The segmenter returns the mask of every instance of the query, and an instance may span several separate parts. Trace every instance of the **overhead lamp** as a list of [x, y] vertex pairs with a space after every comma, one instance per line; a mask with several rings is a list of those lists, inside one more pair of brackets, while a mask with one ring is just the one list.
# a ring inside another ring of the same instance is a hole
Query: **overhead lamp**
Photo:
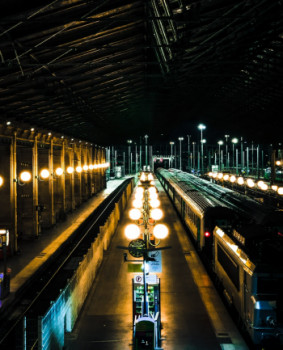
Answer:
[[150, 200], [150, 206], [153, 208], [158, 208], [160, 205], [160, 201], [157, 199], [152, 199], [154, 200]]
[[217, 177], [219, 178], [217, 179], [222, 179], [223, 177], [223, 173], [218, 173]]
[[63, 173], [63, 169], [59, 167], [57, 169], [56, 167], [55, 173], [57, 176], [61, 176]]
[[139, 199], [135, 199], [132, 204], [133, 204], [134, 207], [138, 209], [141, 208], [142, 208], [143, 204], [143, 202]]
[[68, 166], [66, 170], [68, 174], [72, 174], [74, 172], [74, 168], [70, 166], [69, 167]]
[[283, 187], [279, 187], [277, 191], [279, 195], [283, 195]]
[[134, 208], [129, 211], [129, 215], [132, 220], [137, 220], [141, 218], [141, 211], [139, 209], [135, 208]]
[[94, 168], [94, 167], [91, 163], [89, 166], [89, 170], [93, 170]]
[[79, 173], [83, 172], [82, 171], [82, 167], [81, 166], [77, 166], [76, 168], [76, 172]]
[[230, 182], [233, 183], [236, 181], [236, 178], [233, 174], [230, 178]]
[[0, 186], [1, 188], [4, 182], [4, 180], [2, 176], [0, 176]]
[[139, 192], [136, 192], [134, 195], [136, 200], [140, 200], [140, 202], [143, 198], [143, 193]]
[[239, 185], [243, 185], [244, 184], [244, 180], [243, 177], [239, 177], [237, 180], [237, 182]]
[[155, 220], [160, 220], [163, 216], [163, 211], [161, 209], [157, 208], [153, 209], [151, 211], [151, 218]]
[[30, 181], [32, 177], [31, 173], [28, 171], [24, 171], [20, 173], [19, 178], [21, 181], [25, 183]]
[[157, 200], [158, 198], [158, 197], [157, 193], [150, 193], [150, 197], [149, 195], [150, 199], [151, 200]]
[[150, 194], [155, 193], [157, 193], [157, 191], [156, 187], [152, 186], [150, 187], [149, 187], [148, 191]]
[[272, 185], [271, 188], [273, 191], [278, 191], [278, 186], [276, 185]]
[[140, 227], [135, 224], [130, 224], [126, 226], [125, 231], [125, 235], [128, 239], [132, 240], [137, 239], [140, 235]]
[[86, 171], [90, 168], [89, 167], [88, 165], [84, 165], [83, 168], [84, 171]]
[[40, 178], [45, 179], [47, 179], [49, 177], [50, 173], [48, 169], [42, 169], [40, 172]]
[[228, 181], [229, 179], [229, 175], [227, 174], [226, 173], [223, 177], [224, 181]]
[[255, 186], [255, 182], [251, 179], [247, 179], [247, 183], [248, 187], [250, 187], [251, 188]]
[[142, 193], [143, 195], [144, 189], [143, 187], [137, 187], [136, 192], [137, 193]]
[[169, 232], [168, 227], [163, 224], [159, 224], [155, 226], [153, 230], [153, 235], [158, 239], [163, 239], [167, 237]]

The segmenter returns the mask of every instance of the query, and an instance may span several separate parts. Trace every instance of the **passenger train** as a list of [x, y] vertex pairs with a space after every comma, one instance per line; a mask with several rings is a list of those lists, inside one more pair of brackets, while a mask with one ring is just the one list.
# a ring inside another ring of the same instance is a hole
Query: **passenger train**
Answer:
[[252, 341], [255, 345], [262, 346], [266, 341], [279, 343], [283, 348], [283, 266], [282, 262], [283, 250], [283, 212], [274, 210], [232, 190], [227, 191], [220, 186], [201, 179], [193, 175], [174, 169], [165, 170], [159, 168], [156, 172], [157, 177], [170, 197], [183, 221], [188, 228], [196, 245], [221, 286], [224, 294], [229, 304], [233, 305]]

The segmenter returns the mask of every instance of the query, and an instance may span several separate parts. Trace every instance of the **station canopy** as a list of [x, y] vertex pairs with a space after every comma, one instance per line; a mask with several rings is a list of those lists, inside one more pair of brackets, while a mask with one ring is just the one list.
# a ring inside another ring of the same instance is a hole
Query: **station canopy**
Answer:
[[245, 137], [255, 141], [272, 141], [282, 138], [282, 84], [283, 30], [282, 1], [273, 0], [57, 0], [1, 0], [0, 27], [0, 123], [11, 121], [12, 125], [28, 125], [104, 145], [123, 143], [129, 138], [138, 139], [147, 133], [152, 140], [198, 132], [197, 126], [200, 121], [207, 125], [207, 138], [222, 136], [226, 133]]

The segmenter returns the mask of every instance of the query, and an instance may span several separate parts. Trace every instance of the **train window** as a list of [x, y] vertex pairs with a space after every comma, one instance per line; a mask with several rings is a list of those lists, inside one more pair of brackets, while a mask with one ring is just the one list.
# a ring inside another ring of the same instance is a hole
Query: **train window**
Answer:
[[222, 248], [218, 243], [217, 248], [217, 259], [237, 289], [239, 292], [239, 267], [232, 259]]

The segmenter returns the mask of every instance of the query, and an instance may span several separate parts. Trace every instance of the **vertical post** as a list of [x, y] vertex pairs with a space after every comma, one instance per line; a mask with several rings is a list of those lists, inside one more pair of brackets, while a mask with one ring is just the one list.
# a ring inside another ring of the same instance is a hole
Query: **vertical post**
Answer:
[[16, 133], [15, 131], [12, 140], [10, 154], [11, 154], [10, 169], [11, 169], [10, 174], [11, 172], [10, 181], [10, 195], [12, 215], [11, 214], [12, 219], [13, 235], [13, 239], [11, 239], [11, 249], [12, 253], [17, 252], [18, 248], [18, 243], [17, 238], [18, 234], [17, 225], [17, 180], [16, 182], [17, 176], [17, 138]]
[[66, 213], [66, 184], [65, 180], [66, 176], [65, 154], [66, 144], [66, 140], [63, 140], [62, 144], [61, 155], [61, 159], [60, 163], [63, 170], [63, 174], [61, 175], [61, 179], [62, 197], [62, 202], [63, 212]]
[[32, 209], [33, 215], [33, 229], [35, 236], [39, 236], [39, 225], [38, 204], [38, 142], [37, 137], [36, 135], [34, 139], [33, 154], [32, 161], [33, 191], [33, 211]]
[[190, 171], [190, 135], [187, 135], [188, 141], [188, 171]]
[[145, 135], [145, 161], [146, 169], [147, 171], [148, 161], [148, 154], [147, 143], [148, 135]]
[[259, 180], [259, 144], [257, 147], [257, 177]]
[[49, 212], [50, 217], [50, 221], [51, 225], [54, 225], [55, 223], [55, 216], [54, 197], [54, 170], [53, 161], [54, 157], [53, 152], [53, 138], [51, 138], [50, 142], [49, 161], [49, 168], [50, 172], [49, 183], [50, 204], [50, 214]]

